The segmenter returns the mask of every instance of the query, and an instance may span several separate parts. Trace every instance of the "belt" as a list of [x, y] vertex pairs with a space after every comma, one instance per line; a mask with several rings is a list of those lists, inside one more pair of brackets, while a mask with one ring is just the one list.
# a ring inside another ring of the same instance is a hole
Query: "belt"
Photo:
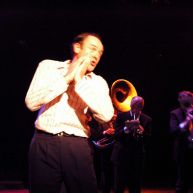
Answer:
[[51, 136], [60, 136], [58, 137], [63, 136], [65, 136], [63, 137], [68, 136], [68, 137], [71, 136], [76, 136], [72, 134], [68, 134], [63, 131], [55, 134], [49, 133], [48, 132], [37, 129], [36, 128], [36, 133], [39, 134], [41, 134]]

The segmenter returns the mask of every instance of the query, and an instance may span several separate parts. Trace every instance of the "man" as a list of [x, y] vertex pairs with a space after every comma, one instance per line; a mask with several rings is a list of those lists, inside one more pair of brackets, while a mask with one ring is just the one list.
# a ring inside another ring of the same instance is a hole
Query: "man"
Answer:
[[82, 33], [75, 38], [72, 44], [73, 60], [67, 60], [63, 62], [50, 60], [43, 60], [38, 66], [31, 83], [25, 99], [27, 107], [32, 111], [39, 110], [38, 116], [35, 122], [35, 133], [31, 143], [29, 154], [29, 171], [30, 193], [59, 193], [63, 182], [67, 193], [97, 193], [97, 186], [92, 157], [92, 153], [88, 139], [90, 135], [90, 129], [88, 125], [88, 118], [87, 111], [91, 112], [93, 117], [98, 121], [102, 123], [107, 122], [112, 118], [114, 111], [109, 93], [109, 89], [106, 81], [100, 76], [93, 73], [93, 71], [99, 62], [104, 50], [103, 44], [99, 35], [92, 33]]
[[188, 192], [191, 187], [193, 183], [193, 169], [192, 165], [193, 161], [193, 93], [189, 91], [182, 91], [178, 93], [178, 101], [180, 105], [181, 106], [175, 109], [170, 112], [170, 132], [173, 138], [173, 152], [174, 158], [176, 165], [176, 193], [188, 193]]
[[152, 119], [147, 115], [142, 112], [144, 105], [144, 100], [141, 96], [136, 96], [132, 98], [130, 108], [131, 106], [131, 110], [126, 112], [120, 112], [117, 117], [115, 125], [117, 138], [114, 146], [111, 158], [114, 166], [114, 193], [124, 193], [126, 186], [129, 190], [129, 193], [141, 193], [141, 181], [143, 165], [143, 160], [146, 146], [149, 138], [151, 134], [151, 125]]
[[117, 114], [116, 109], [112, 118], [109, 122], [104, 123], [100, 123], [95, 120], [91, 118], [90, 119], [89, 125], [91, 130], [91, 135], [90, 139], [92, 140], [94, 156], [94, 160], [95, 170], [97, 176], [98, 186], [100, 190], [101, 193], [110, 193], [112, 188], [113, 176], [112, 167], [112, 163], [110, 159], [112, 150], [113, 149], [114, 137], [115, 130], [114, 125], [116, 118]]

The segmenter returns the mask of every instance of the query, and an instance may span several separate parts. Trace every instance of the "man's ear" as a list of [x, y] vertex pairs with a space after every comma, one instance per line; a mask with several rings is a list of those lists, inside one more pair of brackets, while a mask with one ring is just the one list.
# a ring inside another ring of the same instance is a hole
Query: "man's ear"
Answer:
[[81, 49], [81, 47], [80, 43], [74, 43], [73, 46], [73, 51], [75, 55], [79, 53]]

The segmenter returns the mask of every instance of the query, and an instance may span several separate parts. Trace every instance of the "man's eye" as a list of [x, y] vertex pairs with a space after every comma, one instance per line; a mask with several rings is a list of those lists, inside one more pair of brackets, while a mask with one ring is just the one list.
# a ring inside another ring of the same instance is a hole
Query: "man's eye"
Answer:
[[90, 48], [91, 51], [96, 51], [96, 48]]

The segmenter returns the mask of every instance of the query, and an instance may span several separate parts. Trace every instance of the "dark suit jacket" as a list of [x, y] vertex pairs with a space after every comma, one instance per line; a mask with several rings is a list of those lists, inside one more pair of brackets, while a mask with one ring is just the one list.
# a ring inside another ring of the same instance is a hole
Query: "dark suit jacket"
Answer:
[[125, 163], [130, 159], [136, 159], [143, 154], [147, 144], [150, 136], [151, 136], [151, 128], [152, 118], [147, 115], [143, 113], [141, 113], [139, 120], [141, 125], [144, 127], [145, 131], [143, 137], [135, 138], [132, 133], [128, 134], [126, 134], [123, 130], [125, 123], [126, 120], [131, 120], [133, 119], [130, 114], [130, 111], [126, 112], [122, 112], [118, 114], [115, 125], [116, 131], [116, 142], [115, 142], [112, 154], [111, 159], [114, 163], [120, 164]]
[[188, 138], [190, 135], [190, 133], [187, 127], [186, 127], [183, 129], [179, 127], [179, 124], [185, 120], [186, 116], [185, 112], [181, 109], [183, 108], [178, 108], [170, 112], [170, 132], [172, 136], [173, 142], [174, 158], [177, 159], [184, 155], [184, 154], [189, 148], [193, 148], [193, 142], [191, 142]]

